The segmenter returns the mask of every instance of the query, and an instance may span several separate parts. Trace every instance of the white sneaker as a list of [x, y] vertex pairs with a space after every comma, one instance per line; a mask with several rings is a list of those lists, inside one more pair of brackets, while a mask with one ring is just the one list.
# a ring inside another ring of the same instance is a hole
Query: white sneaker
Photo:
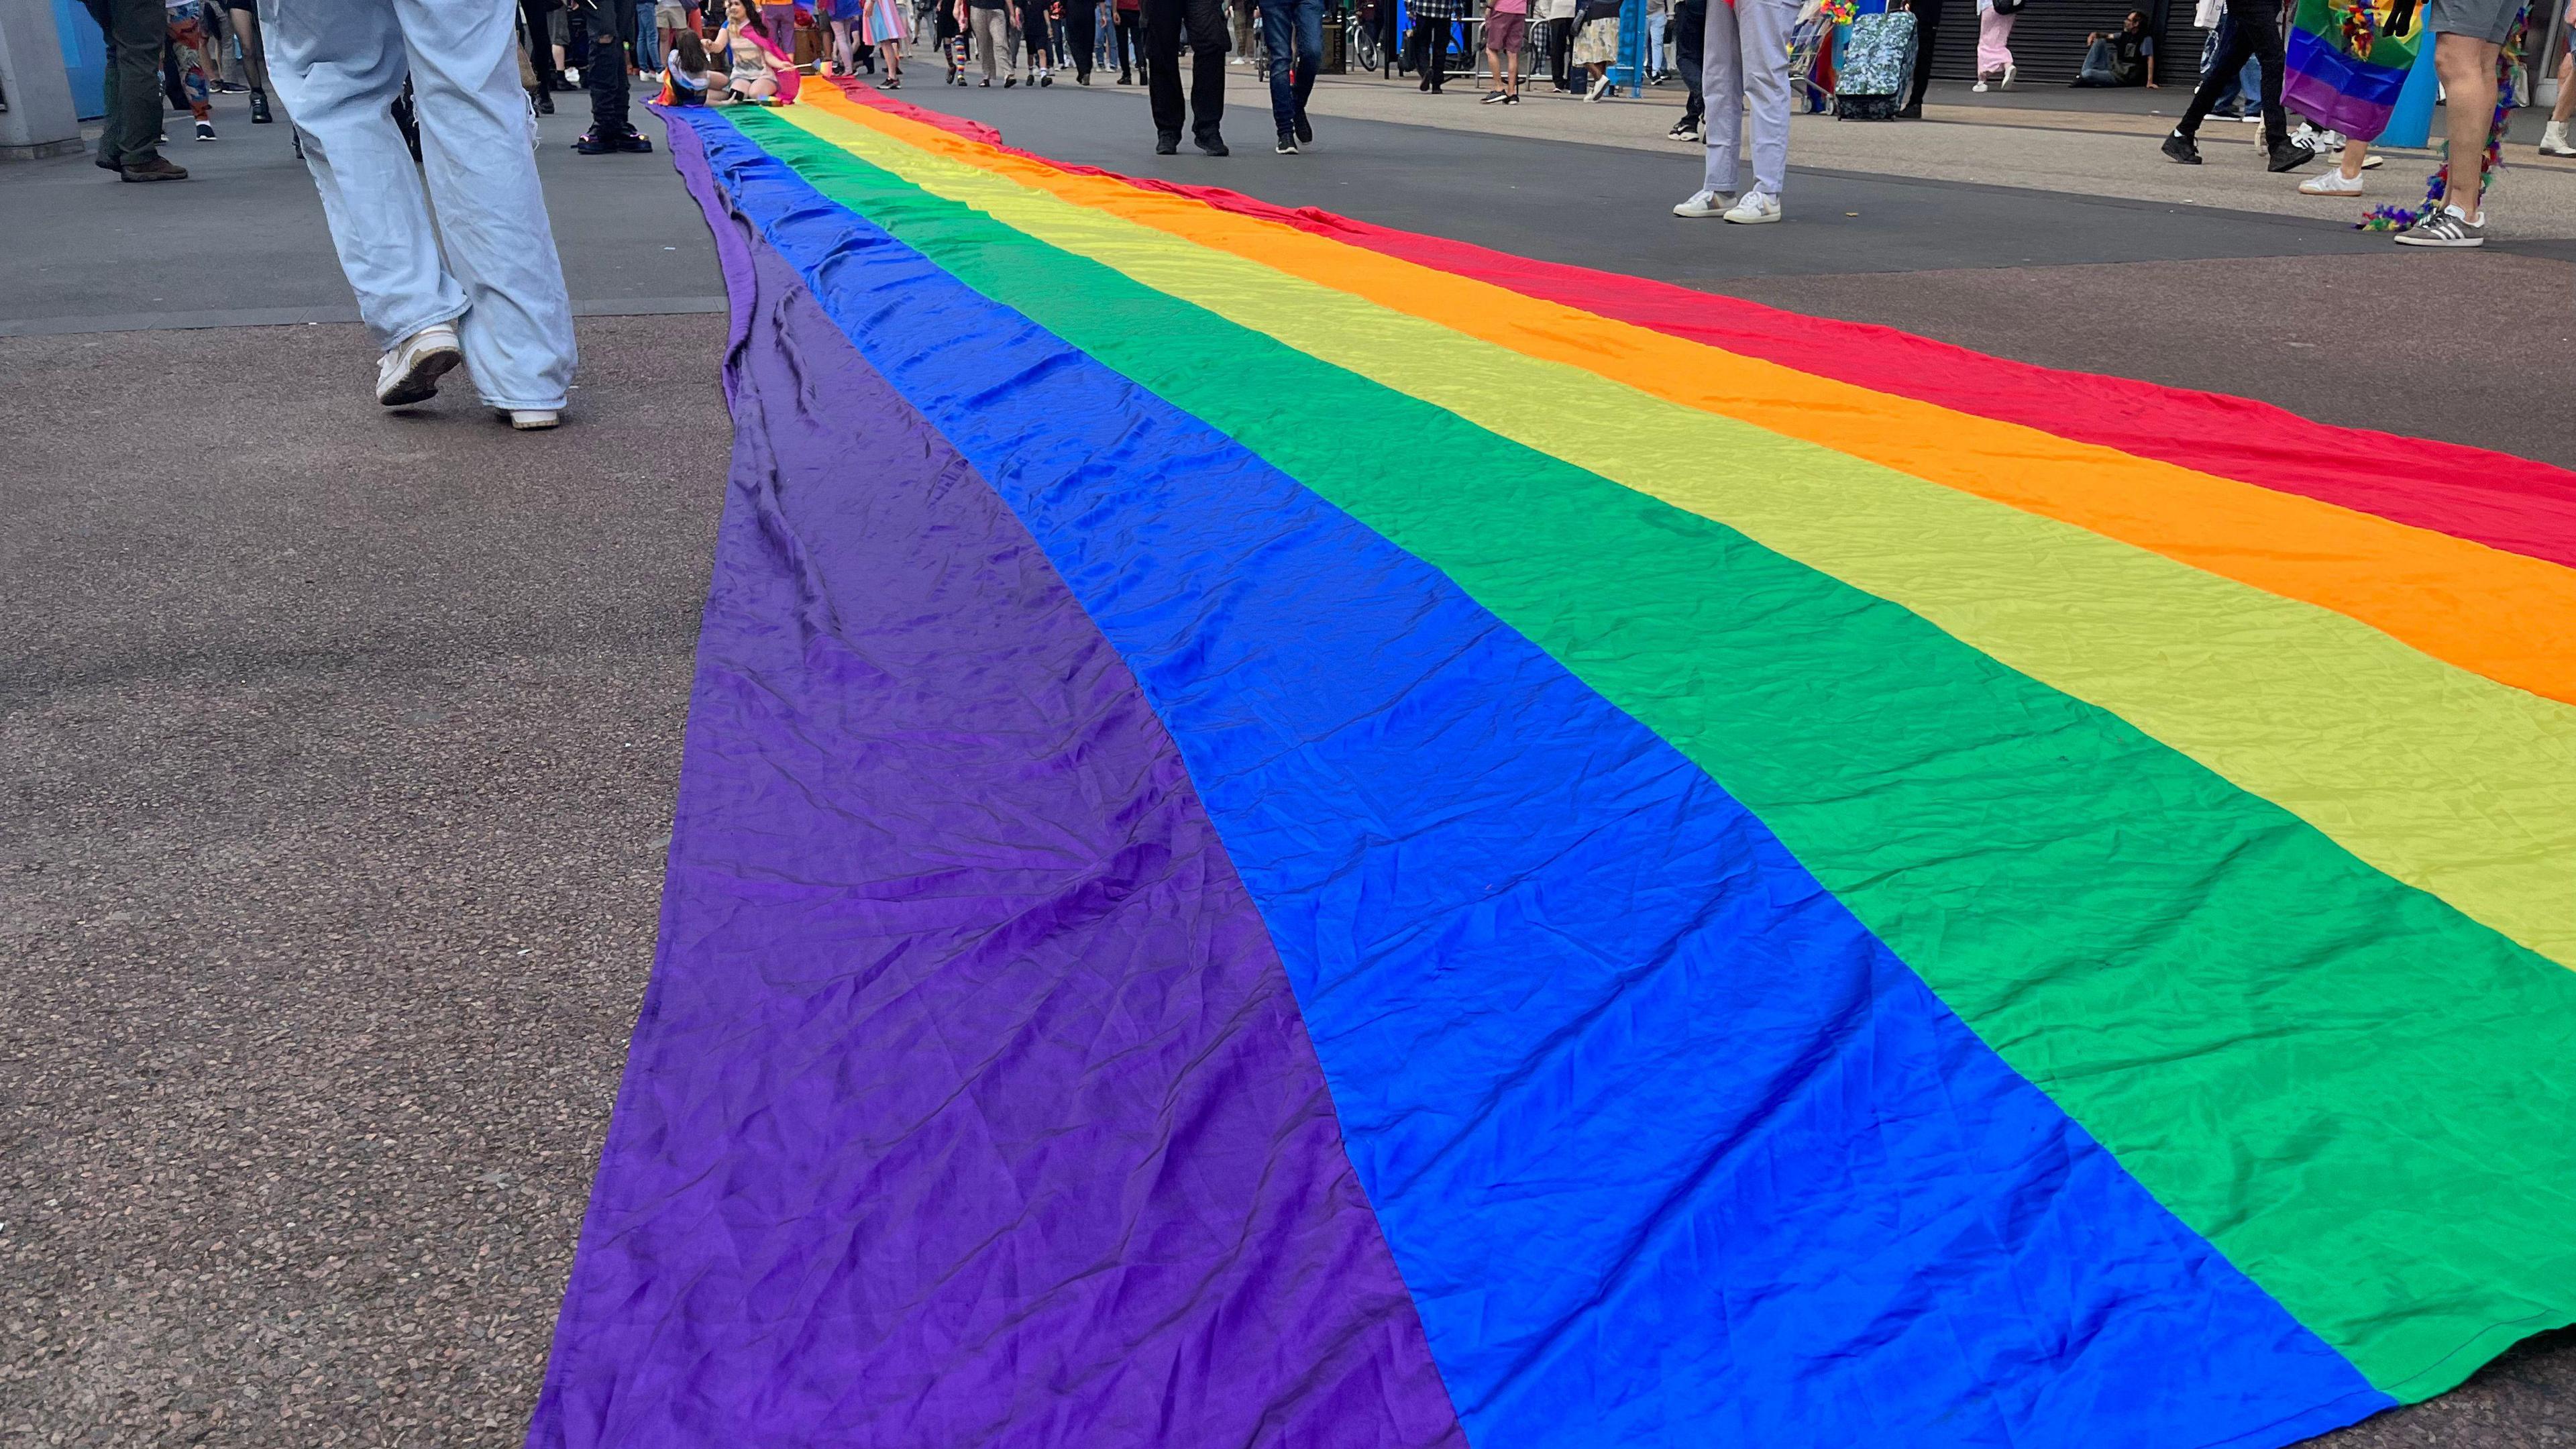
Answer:
[[1598, 102], [1610, 89], [1613, 83], [1605, 70], [1604, 75], [1590, 87], [1584, 98], [1586, 102]]
[[2552, 121], [2545, 125], [2543, 135], [2537, 147], [2539, 154], [2556, 157], [2576, 157], [2576, 144], [2571, 144], [2568, 137], [2567, 123]]
[[2009, 62], [2004, 69], [1999, 89], [2008, 90], [2012, 88], [2017, 78], [2017, 66]]
[[1972, 85], [1972, 93], [1987, 93], [1990, 89], [1988, 82], [1981, 78]]
[[1733, 207], [1724, 213], [1723, 220], [1734, 223], [1753, 224], [1776, 222], [1782, 219], [1782, 207], [1777, 197], [1755, 189], [1744, 194]]
[[433, 323], [403, 340], [381, 356], [376, 391], [381, 406], [398, 407], [424, 402], [436, 394], [438, 379], [464, 361], [457, 335], [451, 323]]
[[2346, 180], [2338, 170], [2306, 179], [2297, 187], [2301, 194], [2316, 196], [2347, 197], [2363, 195], [2364, 185], [2362, 178], [2357, 177]]
[[504, 409], [509, 425], [515, 430], [526, 431], [550, 429], [560, 425], [560, 411], [551, 409]]
[[1673, 214], [1679, 217], [1696, 219], [1728, 215], [1728, 209], [1735, 201], [1734, 195], [1711, 189], [1702, 189], [1672, 208]]

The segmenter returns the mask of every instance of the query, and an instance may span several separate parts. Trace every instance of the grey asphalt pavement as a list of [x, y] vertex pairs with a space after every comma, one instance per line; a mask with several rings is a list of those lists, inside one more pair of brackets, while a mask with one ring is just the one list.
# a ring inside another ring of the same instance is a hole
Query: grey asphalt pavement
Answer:
[[[718, 384], [720, 287], [703, 227], [662, 157], [573, 158], [574, 116], [557, 117], [542, 165], [581, 320], [582, 383], [563, 431], [513, 435], [457, 394], [415, 414], [385, 413], [367, 395], [372, 358], [282, 130], [223, 117], [222, 142], [171, 148], [203, 181], [122, 187], [79, 159], [0, 169], [0, 835], [0, 1444], [509, 1446], [521, 1439], [651, 953], [692, 653], [730, 441]], [[2443, 258], [2443, 272], [2284, 218], [1843, 172], [1800, 177], [1827, 217], [1769, 229], [1689, 227], [1663, 217], [1673, 158], [1614, 148], [1341, 120], [1306, 158], [1152, 159], [1135, 130], [1141, 99], [918, 87], [905, 96], [976, 115], [1066, 158], [1209, 182], [1428, 231], [1922, 331], [2004, 354], [2264, 397], [2325, 417], [2476, 441], [2576, 464], [2565, 408], [2521, 405], [2564, 352], [2567, 316], [2492, 303], [2569, 280], [2546, 256]], [[2576, 1446], [2576, 1335], [2528, 1342], [2452, 1394], [2329, 1437], [2336, 1449]], [[2389, 286], [2469, 320], [2364, 348], [2335, 330], [2332, 299]]]

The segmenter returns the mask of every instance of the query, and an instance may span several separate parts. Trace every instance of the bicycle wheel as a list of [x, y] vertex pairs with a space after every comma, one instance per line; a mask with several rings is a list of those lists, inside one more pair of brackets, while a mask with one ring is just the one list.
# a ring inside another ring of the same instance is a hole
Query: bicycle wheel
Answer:
[[1373, 30], [1359, 29], [1352, 32], [1352, 58], [1360, 69], [1373, 71], [1379, 68], [1381, 58], [1378, 39]]

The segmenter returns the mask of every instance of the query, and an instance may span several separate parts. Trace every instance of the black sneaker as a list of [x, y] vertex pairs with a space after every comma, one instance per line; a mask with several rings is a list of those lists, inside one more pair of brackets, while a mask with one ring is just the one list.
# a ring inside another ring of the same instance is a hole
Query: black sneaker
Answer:
[[1508, 106], [1520, 104], [1520, 96], [1515, 92], [1504, 96], [1500, 104]]
[[1311, 144], [1314, 139], [1314, 131], [1305, 113], [1301, 110], [1294, 119], [1294, 131], [1297, 138], [1301, 143]]
[[2425, 247], [2465, 248], [2482, 246], [2484, 242], [2483, 213], [2474, 221], [2463, 216], [2454, 208], [2447, 205], [2437, 209], [2397, 234], [2394, 239], [2398, 244]]
[[268, 98], [263, 90], [254, 89], [250, 96], [250, 119], [253, 124], [269, 124], [274, 122]]
[[1173, 155], [1177, 153], [1180, 139], [1176, 133], [1158, 134], [1155, 147], [1156, 155]]
[[2161, 149], [2168, 158], [2179, 164], [2194, 165], [2204, 164], [2194, 139], [2175, 130], [2163, 141]]
[[1005, 78], [1004, 85], [1004, 89], [1013, 88], [1019, 84], [1019, 78], [1015, 72]]
[[1052, 73], [1042, 73], [1037, 79], [1037, 84], [1042, 87], [1051, 87], [1054, 79]]
[[615, 149], [621, 152], [641, 154], [650, 154], [654, 149], [652, 142], [641, 134], [630, 130], [618, 138], [613, 144]]
[[1505, 98], [1505, 94], [1502, 90], [1496, 89], [1488, 92], [1480, 98], [1480, 104], [1500, 104]]
[[1292, 133], [1283, 132], [1279, 135], [1275, 144], [1275, 153], [1281, 155], [1300, 155], [1297, 141]]
[[1134, 84], [1131, 71], [1127, 69], [1122, 69], [1118, 76], [1117, 85], [1128, 86]]
[[981, 79], [979, 83], [981, 88], [990, 88], [993, 83], [991, 77], [987, 76]]
[[1193, 145], [1204, 154], [1214, 157], [1224, 157], [1230, 155], [1230, 150], [1221, 137], [1212, 135], [1193, 138]]
[[2273, 173], [2282, 173], [2295, 170], [2315, 159], [2317, 152], [2284, 140], [2273, 144], [2268, 148], [2267, 170]]

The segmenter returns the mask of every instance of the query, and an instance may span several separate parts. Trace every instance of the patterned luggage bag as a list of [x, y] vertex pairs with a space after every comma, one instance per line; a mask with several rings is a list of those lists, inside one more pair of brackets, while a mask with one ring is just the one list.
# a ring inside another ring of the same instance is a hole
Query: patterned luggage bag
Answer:
[[1900, 11], [1858, 16], [1853, 20], [1836, 89], [1835, 114], [1840, 119], [1891, 120], [1911, 79], [1916, 49], [1916, 16]]

